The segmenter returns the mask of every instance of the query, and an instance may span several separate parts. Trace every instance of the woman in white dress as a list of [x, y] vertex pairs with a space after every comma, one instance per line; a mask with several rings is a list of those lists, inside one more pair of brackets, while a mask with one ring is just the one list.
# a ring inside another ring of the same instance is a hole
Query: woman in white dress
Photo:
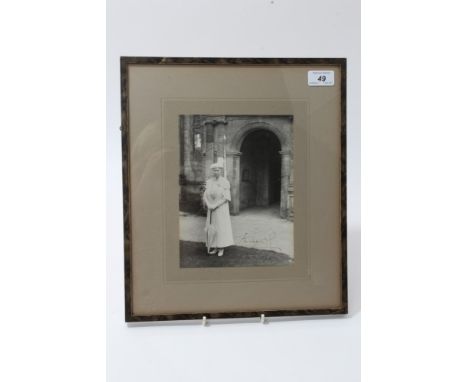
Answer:
[[223, 256], [224, 252], [224, 248], [235, 244], [234, 243], [229, 208], [229, 202], [231, 201], [230, 184], [226, 178], [221, 176], [221, 165], [217, 163], [210, 166], [212, 175], [206, 182], [206, 187], [203, 198], [208, 209], [206, 225], [212, 224], [215, 228], [216, 232], [212, 243], [207, 243], [207, 247], [215, 248], [207, 253], [211, 254], [218, 253], [218, 256]]

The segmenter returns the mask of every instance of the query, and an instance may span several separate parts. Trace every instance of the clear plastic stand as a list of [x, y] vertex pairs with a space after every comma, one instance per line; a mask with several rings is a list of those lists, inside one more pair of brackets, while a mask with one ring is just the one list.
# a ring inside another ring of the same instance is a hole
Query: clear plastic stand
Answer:
[[[260, 317], [260, 322], [261, 324], [265, 324], [266, 323], [265, 314], [261, 314]], [[207, 317], [205, 316], [202, 317], [202, 323], [201, 321], [202, 326], [206, 327], [207, 325]]]

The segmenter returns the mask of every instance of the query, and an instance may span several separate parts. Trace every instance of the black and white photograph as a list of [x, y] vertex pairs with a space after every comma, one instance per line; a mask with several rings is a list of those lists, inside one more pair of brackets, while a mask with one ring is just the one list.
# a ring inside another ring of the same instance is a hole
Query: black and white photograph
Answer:
[[179, 209], [180, 268], [275, 266], [288, 266], [294, 262], [293, 211], [294, 193], [293, 166], [293, 115], [179, 115], [180, 178]]

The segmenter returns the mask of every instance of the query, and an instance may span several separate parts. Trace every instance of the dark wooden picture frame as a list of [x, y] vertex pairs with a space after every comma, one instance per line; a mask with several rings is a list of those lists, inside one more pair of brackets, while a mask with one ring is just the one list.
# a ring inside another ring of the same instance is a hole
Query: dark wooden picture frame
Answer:
[[[268, 317], [282, 316], [327, 315], [346, 314], [348, 310], [347, 289], [347, 232], [346, 209], [346, 58], [179, 58], [157, 57], [121, 57], [121, 119], [123, 195], [124, 249], [125, 299], [125, 322], [154, 321], [181, 320], [224, 318], [258, 317], [263, 314]], [[338, 307], [305, 309], [285, 309], [226, 312], [211, 312], [195, 311], [190, 313], [138, 315], [133, 313], [132, 306], [132, 221], [130, 157], [131, 157], [129, 131], [130, 127], [129, 108], [129, 66], [157, 66], [161, 65], [184, 66], [188, 65], [201, 66], [244, 66], [255, 67], [300, 66], [331, 66], [338, 67], [341, 72], [339, 85], [341, 89], [340, 110], [341, 129], [340, 134], [340, 165], [341, 169], [340, 190], [341, 199], [339, 207], [341, 211], [340, 221], [341, 231], [341, 268], [340, 272], [341, 292], [341, 302]]]

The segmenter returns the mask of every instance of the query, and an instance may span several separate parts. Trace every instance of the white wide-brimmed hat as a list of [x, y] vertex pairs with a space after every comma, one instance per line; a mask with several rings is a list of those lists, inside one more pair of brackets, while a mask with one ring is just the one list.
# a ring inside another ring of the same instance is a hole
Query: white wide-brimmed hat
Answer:
[[213, 163], [210, 167], [211, 169], [216, 168], [224, 168], [223, 164], [224, 162], [223, 158], [218, 158], [217, 162]]
[[223, 165], [221, 163], [217, 162], [215, 163], [213, 163], [210, 167], [210, 169], [221, 168], [223, 168]]

